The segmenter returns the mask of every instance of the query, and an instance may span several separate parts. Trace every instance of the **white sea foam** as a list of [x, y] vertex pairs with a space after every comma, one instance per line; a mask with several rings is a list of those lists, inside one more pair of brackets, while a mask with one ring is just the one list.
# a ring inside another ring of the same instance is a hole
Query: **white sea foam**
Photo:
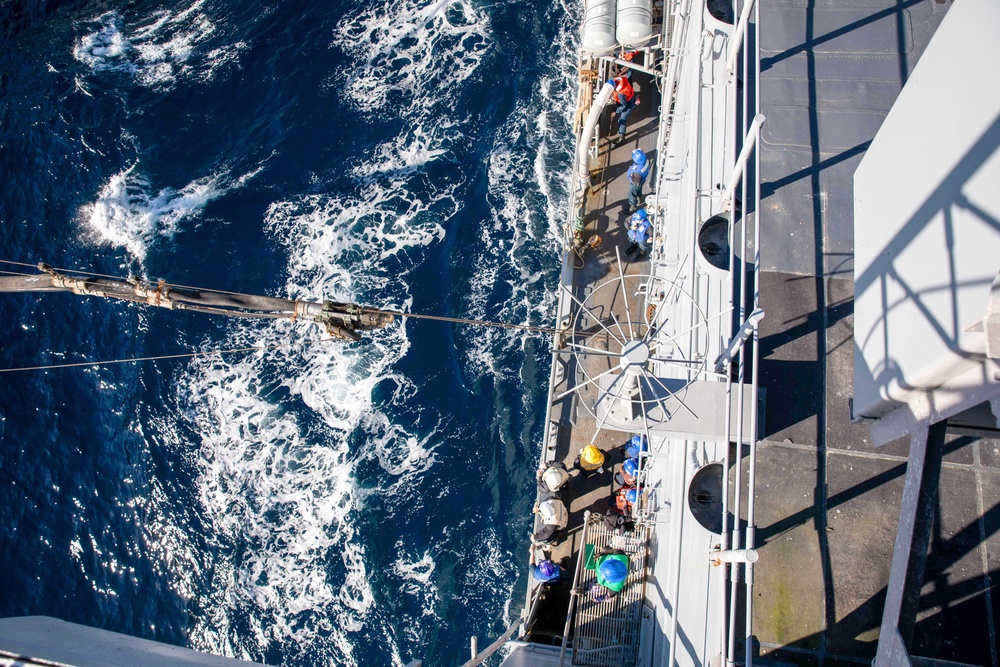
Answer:
[[[406, 552], [403, 547], [403, 541], [396, 543], [397, 555], [396, 560], [393, 564], [393, 574], [400, 583], [398, 590], [400, 595], [408, 596], [417, 600], [421, 608], [422, 616], [431, 618], [434, 614], [436, 605], [440, 603], [439, 592], [432, 578], [436, 567], [435, 561], [430, 551], [425, 551], [418, 559]], [[416, 623], [407, 624], [406, 629], [412, 632], [417, 632]], [[410, 636], [410, 642], [416, 644], [419, 640], [419, 636]]]
[[182, 220], [196, 216], [207, 203], [225, 192], [217, 177], [196, 179], [178, 190], [164, 188], [153, 194], [148, 180], [138, 170], [138, 164], [133, 164], [110, 178], [98, 194], [97, 201], [81, 208], [80, 217], [92, 242], [126, 248], [136, 260], [144, 261], [148, 247], [159, 237], [170, 239], [176, 232]]
[[335, 30], [334, 44], [351, 55], [356, 63], [341, 73], [338, 84], [361, 111], [373, 111], [386, 107], [390, 93], [403, 93], [399, 100], [392, 98], [394, 103], [403, 102], [419, 109], [428, 109], [440, 103], [451, 104], [448, 94], [474, 73], [489, 45], [488, 15], [469, 0], [402, 0], [368, 8], [359, 13], [349, 14]]
[[452, 128], [453, 123], [443, 122], [432, 128], [413, 126], [403, 134], [396, 137], [390, 142], [376, 146], [372, 159], [355, 167], [352, 172], [355, 176], [368, 183], [380, 178], [390, 178], [398, 182], [417, 173], [429, 164], [446, 156], [448, 152], [443, 134]]
[[92, 30], [79, 38], [74, 46], [73, 56], [96, 73], [116, 72], [131, 75], [138, 84], [158, 90], [168, 89], [181, 80], [208, 82], [214, 79], [219, 70], [236, 62], [240, 53], [248, 47], [244, 42], [236, 42], [208, 48], [209, 44], [219, 41], [217, 25], [204, 13], [205, 0], [197, 0], [190, 4], [172, 11], [158, 10], [126, 27], [122, 18], [117, 12], [107, 12], [92, 23]]
[[[175, 376], [177, 419], [195, 435], [196, 450], [184, 452], [195, 474], [196, 513], [217, 549], [200, 556], [166, 521], [157, 523], [150, 540], [162, 536], [161, 559], [174, 568], [177, 591], [210, 590], [190, 633], [194, 646], [251, 658], [280, 644], [289, 660], [297, 649], [319, 661], [353, 665], [358, 631], [384, 636], [393, 664], [403, 665], [401, 651], [376, 610], [368, 557], [356, 532], [359, 512], [376, 492], [389, 521], [398, 510], [433, 498], [413, 499], [412, 487], [419, 476], [433, 474], [441, 438], [452, 437], [447, 418], [413, 409], [405, 424], [388, 417], [413, 404], [418, 385], [394, 369], [394, 361], [406, 355], [410, 344], [403, 326], [395, 325], [370, 337], [368, 346], [328, 344], [272, 349], [236, 358], [196, 359]], [[421, 260], [423, 247], [440, 242], [461, 205], [456, 198], [463, 176], [431, 179], [428, 168], [451, 158], [451, 144], [471, 120], [454, 116], [442, 92], [472, 77], [489, 44], [489, 17], [471, 2], [405, 0], [370, 8], [344, 19], [333, 37], [350, 61], [330, 77], [359, 110], [392, 111], [410, 120], [401, 132], [345, 166], [365, 195], [330, 192], [287, 197], [269, 206], [264, 228], [289, 257], [284, 293], [291, 298], [373, 302], [406, 310], [410, 305], [410, 272]], [[480, 268], [468, 295], [469, 314], [519, 321], [547, 321], [553, 297], [540, 297], [535, 267], [525, 258], [541, 245], [554, 249], [561, 175], [549, 174], [534, 157], [537, 144], [560, 143], [568, 108], [555, 89], [519, 107], [497, 135], [489, 166], [489, 197], [493, 212], [474, 251]], [[431, 548], [398, 542], [389, 579], [418, 605], [420, 616], [401, 623], [407, 642], [419, 643], [421, 619], [432, 617], [439, 602], [438, 563], [454, 556], [446, 534]], [[475, 594], [462, 605], [491, 604], [511, 596], [507, 587], [517, 565], [507, 561], [491, 528], [474, 552], [461, 555], [470, 566], [464, 586]], [[119, 55], [84, 49], [91, 57], [149, 62], [134, 40], [160, 45], [173, 65], [195, 59], [199, 38], [167, 48], [170, 20], [150, 21], [147, 33], [129, 32]], [[319, 337], [299, 324], [233, 324], [226, 346], [268, 346]], [[492, 331], [480, 337], [485, 368], [500, 367], [494, 355], [521, 345], [521, 336]], [[169, 231], [158, 219], [122, 235], [142, 250]], [[140, 221], [151, 206], [139, 198], [139, 205], [106, 206], [106, 218]], [[360, 465], [384, 471], [375, 488], [361, 489], [354, 481]], [[499, 313], [488, 313], [498, 282], [513, 295]], [[240, 181], [228, 176], [211, 184], [217, 193]], [[238, 645], [239, 623], [249, 623], [251, 636]], [[372, 399], [379, 386], [394, 386], [391, 396]], [[128, 202], [128, 175], [117, 188]], [[116, 42], [112, 29], [102, 38], [110, 49]], [[191, 206], [177, 220], [198, 214], [199, 206]], [[355, 449], [352, 438], [361, 436], [366, 446]], [[147, 184], [137, 190], [156, 201]], [[178, 449], [186, 439], [163, 440]], [[344, 566], [331, 568], [331, 554]], [[157, 430], [173, 427], [167, 420]]]
[[[258, 378], [276, 375], [277, 367], [301, 361], [287, 351], [262, 353], [229, 363], [216, 359], [195, 361], [180, 380], [182, 410], [191, 426], [201, 434], [200, 448], [189, 459], [198, 471], [199, 510], [216, 541], [242, 553], [239, 561], [218, 561], [221, 577], [214, 577], [210, 589], [215, 591], [209, 617], [202, 620], [195, 634], [210, 647], [228, 648], [228, 639], [215, 630], [229, 627], [233, 614], [254, 616], [254, 647], [258, 652], [276, 642], [291, 644], [325, 635], [335, 644], [350, 646], [345, 634], [359, 629], [372, 598], [365, 571], [363, 552], [352, 543], [353, 528], [348, 518], [352, 508], [352, 455], [339, 429], [304, 423], [296, 411], [282, 409], [267, 397], [274, 387], [262, 387]], [[342, 579], [331, 578], [324, 568], [329, 552], [340, 550], [347, 573]], [[237, 337], [248, 344], [261, 334], [245, 330]], [[340, 355], [332, 367], [342, 367], [350, 362], [347, 355]], [[256, 343], [272, 342], [273, 332], [266, 332]]]
[[[576, 32], [568, 24], [560, 31], [555, 53], [561, 56], [555, 63], [560, 71], [558, 76], [542, 77], [533, 95], [520, 103], [497, 134], [487, 167], [489, 179], [489, 203], [493, 215], [491, 224], [483, 226], [481, 242], [482, 252], [467, 300], [468, 311], [475, 317], [528, 324], [547, 324], [554, 311], [556, 295], [543, 291], [538, 282], [544, 278], [536, 259], [548, 253], [552, 267], [557, 265], [568, 189], [568, 160], [566, 137], [571, 135], [569, 122], [575, 103]], [[491, 329], [469, 339], [466, 360], [475, 377], [505, 373], [497, 362], [497, 354], [506, 355], [524, 343], [528, 336], [503, 330]], [[496, 303], [498, 294], [506, 295], [500, 312], [486, 310], [489, 304]], [[531, 173], [533, 178], [527, 182], [522, 175]], [[509, 276], [499, 285], [500, 276]]]
[[[355, 539], [355, 516], [365, 500], [354, 484], [355, 467], [367, 457], [378, 462], [388, 475], [384, 490], [392, 497], [396, 486], [434, 466], [435, 420], [417, 437], [372, 406], [373, 388], [382, 381], [392, 380], [397, 390], [385, 400], [395, 406], [413, 396], [413, 383], [391, 370], [392, 362], [409, 348], [404, 327], [395, 326], [374, 336], [366, 347], [327, 344], [262, 352], [239, 361], [203, 360], [192, 362], [179, 381], [182, 414], [201, 438], [200, 450], [191, 462], [199, 469], [198, 490], [200, 511], [222, 543], [250, 543], [239, 563], [232, 563], [232, 582], [218, 581], [215, 609], [195, 633], [201, 646], [230, 651], [237, 649], [215, 629], [231, 627], [232, 615], [244, 612], [254, 617], [254, 649], [259, 652], [277, 642], [287, 646], [326, 646], [332, 660], [354, 665], [352, 636], [369, 622], [374, 599], [363, 549]], [[351, 300], [359, 291], [380, 290], [405, 295], [407, 253], [443, 237], [440, 216], [454, 213], [454, 203], [447, 188], [419, 199], [399, 189], [401, 172], [394, 170], [366, 186], [372, 196], [363, 200], [308, 195], [273, 204], [268, 211], [265, 228], [289, 250], [287, 295], [298, 298]], [[308, 335], [299, 324], [280, 323], [276, 325], [235, 327], [231, 335], [234, 346], [265, 346]], [[339, 552], [345, 569], [339, 578], [327, 571], [327, 555]], [[277, 377], [288, 398], [275, 402], [276, 386], [262, 386], [260, 378]], [[348, 436], [359, 428], [366, 433], [366, 448], [352, 450]], [[404, 295], [397, 306], [409, 305]]]
[[243, 186], [261, 170], [260, 166], [235, 178], [225, 169], [209, 176], [198, 178], [177, 189], [166, 187], [155, 191], [136, 163], [112, 176], [101, 189], [95, 202], [82, 206], [79, 213], [85, 236], [92, 244], [125, 248], [133, 258], [140, 262], [144, 261], [148, 248], [159, 239], [169, 240], [177, 233], [185, 221], [198, 218], [206, 204], [232, 190]]

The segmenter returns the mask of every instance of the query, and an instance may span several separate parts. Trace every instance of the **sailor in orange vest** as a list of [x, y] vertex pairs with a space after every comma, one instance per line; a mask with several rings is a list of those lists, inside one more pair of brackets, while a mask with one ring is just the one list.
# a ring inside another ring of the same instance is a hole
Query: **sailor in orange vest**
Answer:
[[[626, 65], [619, 65], [615, 64], [612, 77], [624, 76], [627, 78], [631, 79], [632, 73], [632, 69]], [[635, 57], [641, 52], [637, 50], [626, 53], [623, 48], [618, 55], [618, 59], [626, 62], [631, 63]]]
[[613, 120], [617, 115], [618, 121], [618, 132], [616, 137], [611, 142], [616, 145], [621, 142], [624, 138], [626, 131], [626, 121], [631, 112], [637, 105], [639, 101], [628, 77], [621, 76], [608, 81], [607, 83], [614, 86], [615, 90], [612, 94], [611, 99], [617, 106], [612, 115]]

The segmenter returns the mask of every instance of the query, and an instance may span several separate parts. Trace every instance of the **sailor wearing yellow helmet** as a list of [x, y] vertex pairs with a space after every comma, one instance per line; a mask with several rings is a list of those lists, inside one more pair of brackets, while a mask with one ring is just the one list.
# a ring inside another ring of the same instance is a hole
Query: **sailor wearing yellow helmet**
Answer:
[[604, 472], [605, 454], [593, 444], [589, 444], [584, 447], [574, 463], [575, 467], [582, 471], [587, 476]]

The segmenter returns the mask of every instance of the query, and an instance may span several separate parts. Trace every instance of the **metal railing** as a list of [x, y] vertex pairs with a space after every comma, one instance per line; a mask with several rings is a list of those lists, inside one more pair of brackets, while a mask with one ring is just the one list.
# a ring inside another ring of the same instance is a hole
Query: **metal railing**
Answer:
[[590, 544], [595, 562], [601, 553], [623, 552], [628, 558], [628, 572], [625, 585], [621, 592], [605, 599], [590, 599], [586, 592], [597, 582], [597, 570], [585, 570], [582, 557], [577, 569], [573, 595], [578, 598], [574, 615], [573, 664], [600, 667], [636, 664], [640, 645], [640, 627], [645, 590], [645, 578], [648, 544], [647, 528], [639, 525], [633, 532], [621, 534], [605, 526], [603, 516], [588, 514], [585, 520], [586, 539], [581, 542], [580, 554], [584, 554]]
[[[741, 564], [745, 570], [744, 626], [744, 665], [752, 666], [752, 597], [753, 567], [757, 557], [754, 548], [754, 515], [757, 430], [758, 354], [760, 312], [760, 163], [759, 138], [765, 118], [760, 112], [759, 85], [759, 8], [755, 0], [745, 0], [733, 37], [726, 70], [727, 82], [733, 92], [733, 118], [736, 114], [737, 60], [742, 53], [741, 70], [745, 79], [753, 78], [755, 95], [751, 109], [747, 95], [742, 96], [742, 127], [743, 145], [722, 194], [724, 208], [736, 219], [736, 189], [739, 185], [744, 214], [740, 226], [740, 287], [738, 321], [743, 322], [753, 340], [750, 368], [751, 405], [745, 406], [743, 388], [746, 382], [747, 350], [743, 344], [739, 344], [736, 351], [737, 417], [736, 448], [733, 523], [730, 539], [723, 539], [722, 550], [732, 553], [751, 553], [753, 558], [718, 564], [730, 583], [726, 654], [727, 666], [735, 664], [738, 594]], [[747, 315], [747, 290], [744, 284], [748, 267], [748, 225], [745, 213], [751, 200], [748, 194], [753, 196], [753, 292], [752, 315]], [[742, 454], [745, 440], [749, 442], [747, 494], [747, 533], [742, 535], [741, 526]], [[739, 49], [745, 44], [751, 12], [754, 12], [754, 49]], [[724, 495], [727, 501], [722, 510], [723, 530], [725, 535], [729, 522], [727, 485]], [[731, 267], [735, 258], [735, 225], [731, 225]], [[751, 155], [754, 161], [753, 178], [747, 179], [747, 166]], [[749, 434], [744, 434], [744, 413], [749, 408]]]

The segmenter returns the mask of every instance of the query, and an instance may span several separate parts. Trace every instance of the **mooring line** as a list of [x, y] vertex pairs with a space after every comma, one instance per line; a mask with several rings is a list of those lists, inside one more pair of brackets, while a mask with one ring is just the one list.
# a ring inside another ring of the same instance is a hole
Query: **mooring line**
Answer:
[[102, 366], [115, 364], [187, 358], [204, 357], [232, 353], [272, 350], [282, 348], [289, 348], [333, 341], [334, 337], [310, 341], [303, 341], [292, 343], [278, 344], [263, 346], [224, 349], [162, 355], [98, 361], [82, 362], [26, 367], [8, 368], [0, 369], [0, 373], [43, 370], [91, 366]]

